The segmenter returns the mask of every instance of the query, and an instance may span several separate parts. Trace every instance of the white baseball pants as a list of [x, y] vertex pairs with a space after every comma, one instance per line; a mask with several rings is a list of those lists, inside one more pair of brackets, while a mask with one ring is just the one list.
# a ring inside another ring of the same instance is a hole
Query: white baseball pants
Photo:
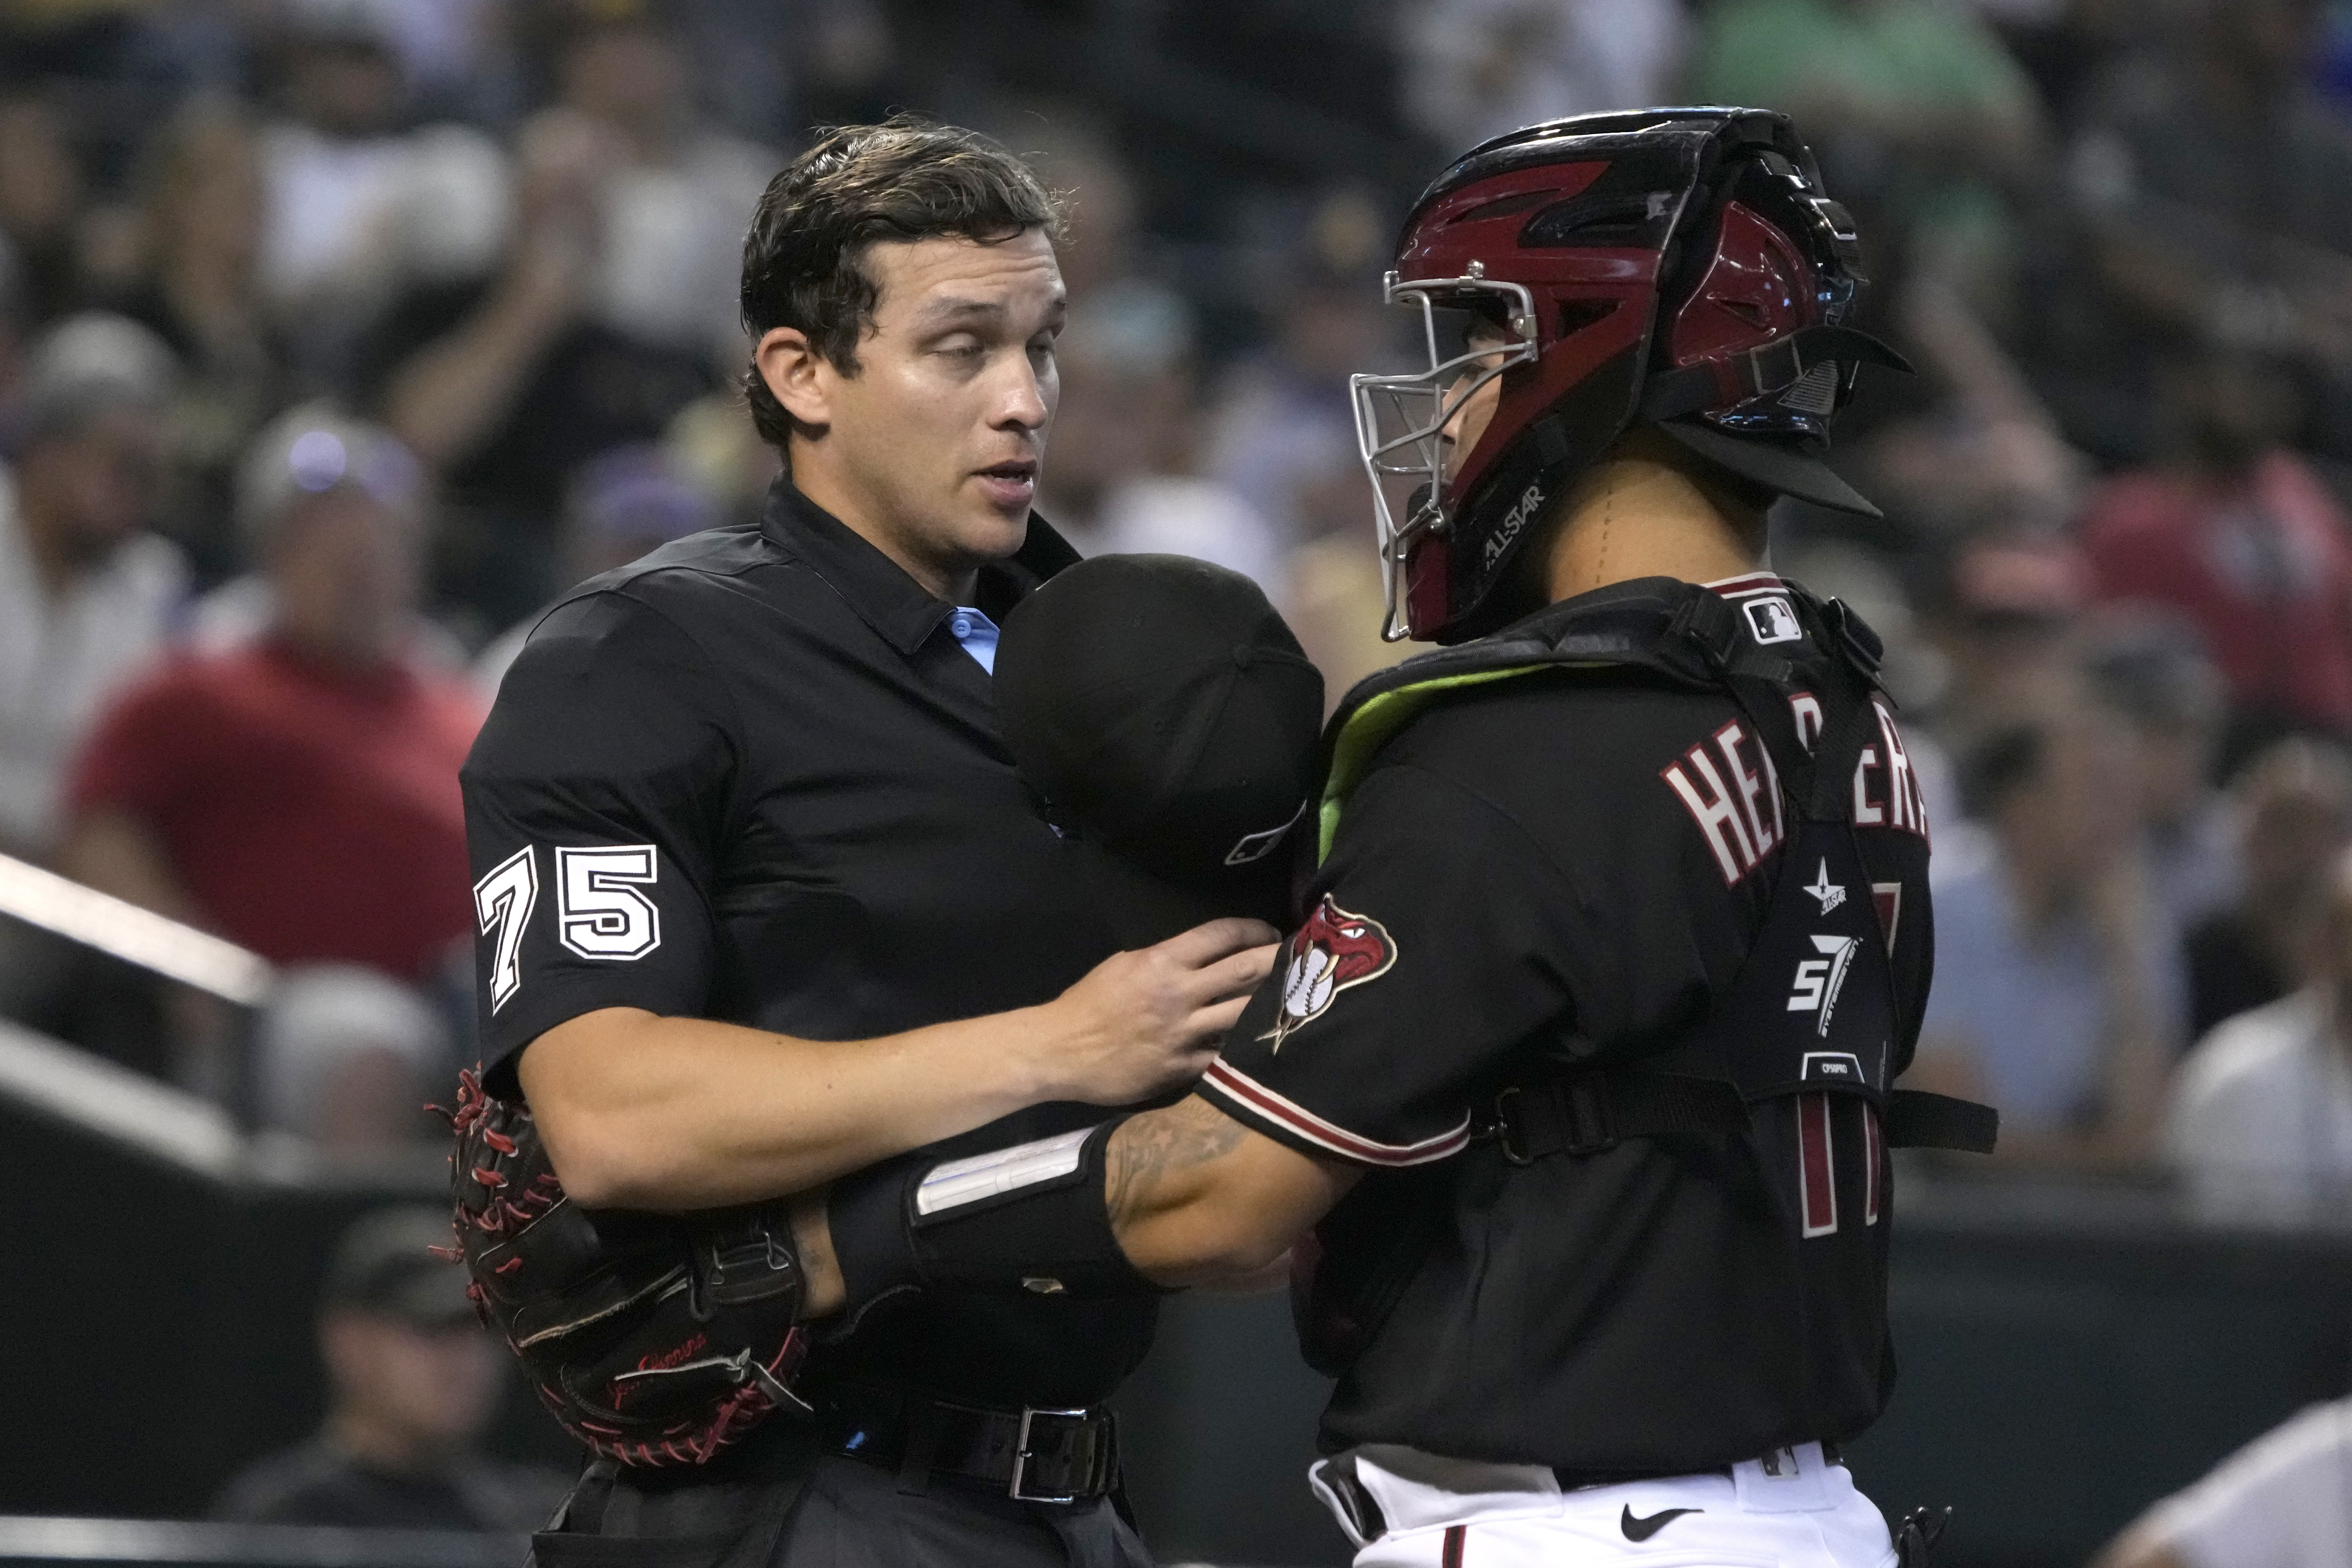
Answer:
[[[1543, 1568], [1606, 1563], [1649, 1568], [1890, 1568], [1895, 1557], [1886, 1523], [1874, 1504], [1856, 1490], [1844, 1466], [1826, 1462], [1819, 1444], [1808, 1444], [1735, 1466], [1730, 1475], [1708, 1473], [1563, 1490], [1549, 1468], [1454, 1460], [1402, 1447], [1370, 1445], [1314, 1467], [1309, 1482], [1358, 1547], [1354, 1568]], [[1378, 1521], [1349, 1504], [1347, 1474], [1378, 1509]]]

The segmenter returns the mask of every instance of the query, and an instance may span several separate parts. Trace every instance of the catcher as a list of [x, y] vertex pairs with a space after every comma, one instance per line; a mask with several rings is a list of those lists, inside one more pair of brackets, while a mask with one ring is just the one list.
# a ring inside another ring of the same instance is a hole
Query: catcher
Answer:
[[[1712, 108], [1589, 117], [1535, 126], [1476, 148], [1439, 176], [1406, 221], [1387, 293], [1424, 328], [1425, 370], [1353, 380], [1391, 592], [1390, 630], [1453, 645], [1360, 684], [1327, 732], [1316, 871], [1300, 923], [1194, 1095], [1171, 1108], [1107, 1119], [1056, 1163], [1008, 1151], [1013, 1180], [976, 1202], [940, 1163], [919, 1157], [843, 1182], [797, 1211], [817, 1311], [916, 1287], [1121, 1299], [1258, 1270], [1315, 1226], [1298, 1298], [1307, 1358], [1337, 1377], [1313, 1483], [1369, 1565], [1536, 1564], [1642, 1557], [1883, 1568], [1890, 1532], [1837, 1456], [1884, 1409], [1895, 1371], [1885, 1322], [1890, 1146], [1990, 1147], [1990, 1110], [1891, 1087], [1909, 1060], [1931, 970], [1927, 825], [1867, 627], [1764, 568], [1766, 506], [1780, 494], [1875, 516], [1820, 456], [1862, 365], [1902, 362], [1845, 322], [1860, 282], [1853, 229], [1783, 116]], [[1906, 1560], [1925, 1554], [1925, 1519], [1902, 1531]]]

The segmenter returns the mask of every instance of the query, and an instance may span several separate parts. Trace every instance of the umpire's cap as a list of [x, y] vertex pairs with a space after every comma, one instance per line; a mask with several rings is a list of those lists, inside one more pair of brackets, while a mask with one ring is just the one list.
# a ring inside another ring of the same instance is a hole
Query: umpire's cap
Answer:
[[995, 661], [994, 688], [1001, 729], [1024, 776], [1044, 798], [1057, 825], [1097, 843], [1150, 883], [1107, 892], [1122, 942], [1150, 942], [1220, 914], [1247, 914], [1284, 921], [1294, 826], [1303, 819], [1316, 776], [1323, 679], [1262, 590], [1246, 576], [1202, 561], [1171, 554], [1106, 555], [1076, 563], [1048, 581], [1008, 616]]

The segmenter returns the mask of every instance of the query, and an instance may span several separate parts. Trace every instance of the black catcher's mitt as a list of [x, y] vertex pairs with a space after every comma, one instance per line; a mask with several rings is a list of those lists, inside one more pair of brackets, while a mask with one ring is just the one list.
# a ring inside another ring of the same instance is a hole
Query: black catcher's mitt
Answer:
[[469, 1294], [488, 1324], [502, 1335], [557, 1420], [599, 1455], [635, 1466], [700, 1464], [779, 1407], [807, 1411], [790, 1387], [809, 1341], [794, 1321], [804, 1282], [781, 1203], [677, 1216], [581, 1209], [565, 1196], [525, 1105], [485, 1093], [477, 1072], [462, 1072], [453, 1122], [454, 1255], [470, 1272]]

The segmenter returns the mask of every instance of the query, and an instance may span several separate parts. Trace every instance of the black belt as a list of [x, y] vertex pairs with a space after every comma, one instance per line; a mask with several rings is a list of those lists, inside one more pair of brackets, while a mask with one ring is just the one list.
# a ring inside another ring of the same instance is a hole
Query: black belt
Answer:
[[[1494, 1139], [1506, 1161], [1519, 1165], [1556, 1153], [1581, 1156], [1603, 1152], [1626, 1138], [1677, 1134], [1736, 1135], [1749, 1128], [1749, 1110], [1734, 1086], [1723, 1080], [1622, 1068], [1582, 1072], [1527, 1086], [1508, 1087], [1497, 1093], [1482, 1133]], [[1887, 1093], [1884, 1129], [1888, 1147], [1927, 1147], [1988, 1153], [1993, 1147], [1999, 1119], [1990, 1108], [1939, 1095], [1898, 1089]]]
[[1034, 1407], [1006, 1410], [964, 1405], [900, 1390], [841, 1384], [826, 1389], [817, 1400], [827, 1446], [839, 1454], [906, 1471], [945, 1474], [1004, 1485], [1010, 1497], [1025, 1502], [1068, 1503], [1106, 1497], [1117, 1487], [1118, 1476], [1115, 1420], [1108, 1410]]

